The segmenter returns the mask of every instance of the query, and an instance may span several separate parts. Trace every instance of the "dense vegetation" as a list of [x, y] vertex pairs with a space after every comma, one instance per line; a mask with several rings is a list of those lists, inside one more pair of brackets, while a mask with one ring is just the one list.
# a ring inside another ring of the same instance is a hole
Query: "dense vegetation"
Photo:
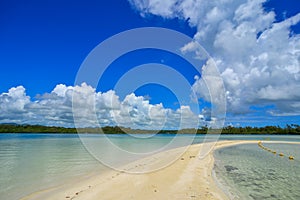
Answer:
[[[209, 129], [208, 127], [202, 127], [198, 129], [167, 130], [159, 130], [161, 131], [153, 130], [146, 130], [132, 129], [123, 127], [113, 126], [115, 127], [108, 126], [101, 128], [79, 128], [81, 129], [50, 126], [32, 125], [5, 124], [0, 124], [0, 133], [78, 133], [104, 133], [111, 134], [134, 133], [157, 133], [164, 134], [189, 133], [206, 134]], [[242, 127], [235, 127], [229, 126], [222, 128], [222, 134], [300, 134], [300, 126], [296, 124], [292, 124], [290, 125], [286, 125], [286, 127], [273, 126], [257, 127], [248, 127], [250, 126]], [[215, 132], [219, 133], [221, 130], [212, 130], [210, 129], [209, 133], [213, 133]]]

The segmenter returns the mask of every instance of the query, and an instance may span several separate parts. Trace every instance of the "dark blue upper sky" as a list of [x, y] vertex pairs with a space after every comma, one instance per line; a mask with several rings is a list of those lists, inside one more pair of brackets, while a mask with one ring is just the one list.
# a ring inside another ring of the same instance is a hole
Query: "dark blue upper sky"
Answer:
[[[0, 60], [1, 72], [0, 77], [1, 83], [0, 88], [0, 92], [4, 92], [13, 86], [24, 85], [29, 95], [33, 96], [39, 93], [50, 92], [56, 84], [63, 83], [69, 85], [73, 85], [76, 73], [82, 62], [89, 52], [97, 45], [104, 40], [113, 35], [126, 30], [140, 27], [153, 26], [169, 28], [182, 32], [192, 37], [196, 31], [194, 28], [189, 27], [187, 22], [177, 19], [166, 20], [160, 17], [152, 16], [145, 19], [140, 16], [137, 12], [133, 10], [128, 2], [124, 0], [113, 0], [105, 1], [89, 0], [85, 1], [55, 0], [5, 0], [0, 2]], [[272, 10], [276, 11], [279, 22], [285, 17], [289, 17], [294, 15], [299, 12], [300, 2], [297, 0], [289, 0], [288, 4], [283, 1], [279, 1], [274, 0], [266, 3], [266, 10]], [[300, 25], [293, 27], [293, 31], [298, 33]]]
[[[78, 70], [82, 62], [93, 48], [106, 39], [120, 32], [134, 28], [151, 26], [168, 28], [179, 31], [191, 37], [197, 32], [196, 27], [190, 27], [187, 21], [180, 19], [167, 19], [157, 16], [150, 15], [144, 18], [125, 0], [90, 0], [82, 1], [60, 0], [1, 0], [0, 5], [0, 65], [1, 69], [0, 78], [0, 94], [15, 86], [22, 85], [26, 88], [26, 93], [33, 98], [38, 94], [49, 92], [58, 84], [73, 85]], [[149, 50], [143, 53], [137, 52], [133, 55], [141, 59], [133, 59], [129, 56], [116, 61], [114, 65], [119, 66], [128, 66], [122, 69], [125, 71], [144, 62], [158, 62], [162, 60], [171, 60], [167, 63], [185, 75], [191, 84], [194, 80], [195, 71], [185, 62], [169, 54], [153, 50]], [[272, 10], [276, 12], [276, 18], [278, 22], [299, 13], [300, 0], [272, 0], [264, 4], [266, 12]], [[166, 107], [177, 108], [175, 96], [163, 88], [145, 86], [136, 91], [137, 95], [152, 95], [150, 102], [155, 103], [163, 102]], [[112, 88], [122, 71], [112, 70], [108, 72], [103, 85], [97, 89], [101, 91], [106, 91]], [[300, 25], [292, 26], [292, 33], [300, 34]], [[185, 64], [186, 68], [179, 68]]]
[[13, 86], [22, 85], [27, 89], [27, 94], [34, 96], [39, 93], [49, 92], [54, 88], [56, 84], [63, 83], [69, 85], [73, 85], [77, 70], [84, 59], [93, 48], [101, 42], [111, 36], [118, 33], [129, 29], [147, 26], [157, 26], [171, 28], [192, 36], [195, 31], [189, 27], [185, 22], [176, 20], [164, 20], [159, 17], [151, 17], [151, 19], [145, 19], [132, 9], [127, 1], [122, 0], [98, 1], [94, 0], [82, 1], [71, 1], [67, 0], [61, 1], [56, 0], [50, 1], [31, 0], [27, 1], [12, 1], [1, 1], [0, 6], [0, 60], [1, 72], [0, 77], [1, 83], [0, 88], [0, 92], [4, 92]]

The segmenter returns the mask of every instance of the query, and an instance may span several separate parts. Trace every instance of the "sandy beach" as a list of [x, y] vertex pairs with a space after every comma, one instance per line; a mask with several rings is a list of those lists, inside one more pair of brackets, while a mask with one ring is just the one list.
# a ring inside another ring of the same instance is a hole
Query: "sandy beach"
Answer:
[[[213, 151], [210, 151], [205, 157], [200, 159], [198, 156], [199, 151], [204, 144], [196, 144], [190, 146], [177, 160], [170, 165], [166, 167], [150, 173], [146, 173], [134, 174], [125, 172], [132, 169], [143, 172], [152, 167], [153, 168], [159, 162], [168, 162], [170, 158], [184, 147], [170, 150], [163, 152], [154, 155], [137, 161], [124, 166], [124, 171], [109, 170], [108, 172], [68, 185], [34, 193], [24, 198], [24, 200], [51, 199], [76, 199], [81, 200], [128, 199], [217, 199], [229, 199], [226, 195], [217, 185], [212, 175], [214, 163]], [[214, 150], [228, 146], [240, 144], [255, 143], [259, 141], [219, 141], [214, 145]]]

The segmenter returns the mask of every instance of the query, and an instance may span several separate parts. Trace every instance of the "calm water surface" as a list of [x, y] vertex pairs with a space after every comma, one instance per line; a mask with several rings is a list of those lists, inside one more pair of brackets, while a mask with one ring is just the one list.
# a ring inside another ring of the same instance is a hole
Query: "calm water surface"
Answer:
[[[85, 148], [77, 134], [0, 134], [0, 200], [15, 200], [34, 192], [60, 185], [65, 184], [79, 177], [92, 173], [98, 173], [108, 170], [91, 156]], [[135, 138], [127, 135], [111, 135], [109, 137], [112, 142], [122, 147], [131, 151], [135, 151], [156, 149], [169, 143], [174, 137], [174, 135], [159, 135], [146, 139]], [[226, 135], [219, 138], [221, 140], [271, 140], [300, 141], [300, 136], [276, 136], [262, 135], [258, 136]], [[298, 167], [296, 159], [294, 165], [290, 162], [286, 162], [291, 165], [285, 173], [294, 173], [294, 168]], [[92, 135], [81, 135], [81, 137], [87, 138], [92, 140], [96, 138], [101, 140], [101, 138], [106, 136]], [[201, 135], [194, 138], [193, 143], [198, 143], [203, 142], [205, 136]], [[220, 170], [220, 174], [227, 174], [226, 170]], [[182, 138], [194, 137], [190, 135], [183, 135]], [[240, 149], [236, 149], [232, 152], [240, 152]], [[183, 146], [178, 142], [176, 146]], [[237, 166], [241, 171], [245, 169]], [[257, 157], [258, 160], [266, 158]], [[263, 155], [258, 152], [257, 155]], [[281, 159], [274, 159], [278, 161]]]
[[[222, 188], [229, 193], [232, 199], [252, 199], [256, 200], [267, 199], [291, 199], [300, 200], [300, 145], [296, 144], [267, 144], [266, 142], [265, 146], [279, 153], [281, 152], [286, 156], [275, 155], [258, 147], [258, 144], [247, 144], [228, 147], [215, 151], [215, 168], [216, 177], [222, 186]], [[289, 160], [288, 155], [293, 155], [296, 160]]]

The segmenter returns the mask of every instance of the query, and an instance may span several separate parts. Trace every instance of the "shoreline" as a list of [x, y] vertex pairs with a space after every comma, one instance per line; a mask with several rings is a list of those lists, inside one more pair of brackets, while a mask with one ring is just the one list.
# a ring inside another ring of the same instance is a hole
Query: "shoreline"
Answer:
[[[27, 196], [22, 198], [22, 200], [51, 199], [76, 199], [80, 200], [113, 199], [203, 199], [229, 199], [228, 194], [222, 189], [213, 176], [214, 158], [213, 154], [215, 150], [230, 146], [242, 144], [258, 143], [258, 140], [246, 141], [248, 140], [229, 140], [225, 141], [218, 141], [213, 148], [205, 157], [201, 159], [197, 157], [199, 151], [204, 145], [204, 143], [192, 145], [188, 147], [182, 147], [165, 151], [133, 162], [124, 166], [124, 171], [118, 171], [112, 170], [99, 174], [78, 182], [59, 187], [49, 189], [33, 193]], [[153, 162], [154, 160], [158, 161], [170, 158], [172, 154], [182, 150], [182, 148], [187, 148], [185, 152], [174, 162], [168, 166], [153, 172], [139, 174], [125, 173], [131, 169], [143, 171], [148, 169], [147, 166], [154, 167], [157, 163]], [[264, 141], [264, 143], [298, 143], [296, 142]]]

